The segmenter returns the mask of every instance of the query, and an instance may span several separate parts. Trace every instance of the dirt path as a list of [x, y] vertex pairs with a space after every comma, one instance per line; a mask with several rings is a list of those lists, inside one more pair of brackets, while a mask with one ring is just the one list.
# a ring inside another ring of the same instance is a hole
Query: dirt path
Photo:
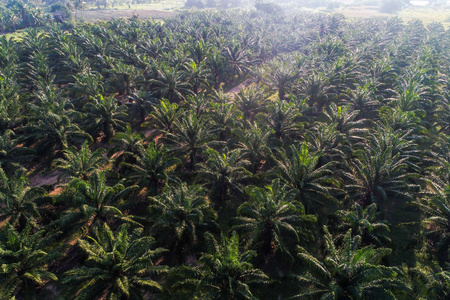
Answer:
[[251, 83], [251, 79], [248, 79], [244, 81], [238, 85], [228, 90], [227, 93], [231, 93], [235, 94], [239, 93], [239, 92], [241, 88], [245, 88], [247, 86]]
[[55, 185], [61, 172], [57, 170], [56, 170], [49, 174], [39, 174], [30, 178], [30, 185], [33, 186], [38, 186], [36, 187], [47, 185]]

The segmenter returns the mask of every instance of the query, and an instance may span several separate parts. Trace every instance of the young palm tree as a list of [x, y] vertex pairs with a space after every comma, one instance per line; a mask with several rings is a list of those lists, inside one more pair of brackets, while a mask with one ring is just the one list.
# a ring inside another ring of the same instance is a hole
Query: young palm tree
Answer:
[[313, 239], [312, 232], [306, 228], [310, 227], [312, 222], [317, 222], [316, 216], [310, 215], [305, 215], [304, 206], [297, 200], [299, 191], [281, 184], [279, 179], [273, 179], [271, 186], [264, 188], [250, 187], [246, 190], [250, 197], [250, 201], [244, 203], [237, 209], [237, 215], [232, 228], [244, 238], [252, 249], [257, 249], [259, 255], [265, 258], [266, 262], [271, 256], [278, 252], [292, 257], [289, 249], [294, 245], [300, 242], [300, 238], [311, 240]]
[[194, 171], [196, 166], [197, 156], [201, 155], [203, 150], [205, 150], [213, 138], [208, 121], [204, 118], [198, 118], [192, 114], [188, 114], [181, 117], [179, 121], [175, 123], [176, 129], [173, 134], [166, 132], [166, 140], [174, 146], [174, 152], [182, 157], [184, 156], [188, 158], [188, 164], [187, 166], [190, 171]]
[[161, 248], [154, 248], [154, 240], [150, 237], [142, 237], [137, 229], [130, 233], [128, 224], [121, 225], [114, 234], [105, 222], [96, 229], [91, 237], [78, 241], [78, 245], [87, 257], [82, 265], [64, 273], [62, 283], [68, 287], [68, 291], [73, 293], [67, 294], [70, 298], [82, 300], [107, 298], [108, 299], [146, 299], [149, 293], [159, 292], [163, 289], [158, 280], [160, 276], [168, 271], [167, 267], [157, 265], [156, 262], [166, 250]]
[[103, 171], [95, 171], [90, 177], [88, 181], [77, 178], [72, 179], [69, 183], [61, 197], [68, 198], [72, 205], [62, 216], [51, 224], [51, 227], [55, 227], [64, 230], [69, 238], [73, 235], [84, 234], [91, 231], [100, 224], [113, 220], [120, 220], [140, 225], [129, 217], [123, 214], [119, 207], [124, 196], [138, 187], [134, 186], [125, 187], [121, 184], [117, 184], [109, 187], [106, 183], [106, 173]]
[[31, 225], [27, 225], [20, 233], [12, 226], [7, 223], [0, 232], [0, 299], [14, 299], [18, 298], [29, 299], [33, 299], [36, 294], [36, 288], [40, 287], [49, 282], [58, 280], [57, 276], [48, 270], [48, 265], [60, 255], [50, 250], [49, 246], [51, 240], [44, 230], [33, 232]]
[[151, 229], [156, 238], [159, 243], [171, 251], [169, 261], [185, 263], [185, 260], [189, 254], [195, 254], [203, 238], [204, 233], [209, 230], [213, 230], [217, 231], [218, 226], [215, 222], [217, 215], [215, 211], [209, 203], [203, 190], [198, 186], [187, 186], [184, 182], [173, 186], [167, 187], [161, 195], [151, 198], [151, 203], [149, 207], [151, 214], [155, 217], [155, 222]]
[[235, 105], [231, 103], [222, 102], [218, 103], [211, 102], [211, 109], [209, 113], [209, 117], [212, 122], [211, 127], [212, 132], [216, 133], [219, 141], [223, 142], [227, 141], [231, 138], [232, 134], [232, 130], [236, 127], [236, 121], [239, 117], [239, 113], [236, 109]]
[[[0, 167], [0, 221], [7, 222], [20, 230], [24, 228], [27, 223], [37, 228], [37, 222], [40, 217], [38, 201], [45, 199], [45, 190], [37, 187], [31, 187], [23, 169], [18, 169], [13, 176], [8, 177]], [[0, 227], [4, 227], [4, 223]]]
[[377, 203], [382, 210], [384, 210], [386, 203], [396, 198], [411, 200], [412, 196], [411, 191], [417, 190], [418, 186], [408, 180], [418, 175], [409, 171], [411, 155], [407, 152], [411, 147], [410, 143], [404, 139], [404, 136], [394, 135], [388, 131], [383, 131], [379, 137], [373, 136], [371, 144], [367, 144], [360, 150], [355, 152], [356, 156], [349, 164], [349, 172], [344, 172], [343, 175], [350, 183], [347, 188], [356, 199], [361, 202], [364, 207], [372, 203]]
[[152, 136], [156, 136], [162, 133], [173, 133], [175, 129], [175, 124], [179, 117], [183, 112], [176, 103], [171, 103], [166, 99], [162, 99], [160, 102], [149, 115], [149, 120], [141, 126], [147, 127], [151, 127], [155, 129], [155, 131]]
[[64, 150], [68, 149], [72, 145], [81, 145], [84, 141], [92, 139], [89, 134], [83, 131], [76, 125], [71, 122], [69, 117], [64, 113], [48, 111], [46, 112], [42, 111], [33, 121], [24, 127], [24, 135], [19, 139], [26, 144], [32, 145], [38, 154]]
[[128, 177], [130, 181], [136, 184], [141, 188], [146, 189], [146, 195], [155, 196], [161, 192], [163, 187], [176, 178], [173, 173], [175, 167], [181, 163], [179, 159], [172, 157], [167, 149], [162, 144], [156, 144], [152, 142], [138, 154], [134, 154], [135, 162], [133, 163], [124, 163], [131, 171]]
[[303, 127], [299, 120], [302, 115], [299, 110], [294, 103], [290, 103], [282, 100], [278, 100], [268, 105], [268, 116], [260, 121], [262, 124], [266, 123], [274, 132], [275, 137], [283, 141], [289, 141], [299, 135], [300, 131]]
[[61, 171], [60, 178], [64, 177], [73, 178], [79, 178], [83, 180], [88, 180], [91, 175], [108, 162], [108, 159], [104, 155], [105, 151], [101, 148], [96, 149], [93, 153], [90, 149], [86, 141], [81, 147], [80, 150], [73, 148], [63, 151], [63, 158], [58, 158], [52, 162], [53, 168]]
[[234, 151], [222, 154], [217, 151], [212, 149], [206, 150], [208, 158], [204, 165], [202, 165], [199, 171], [199, 176], [202, 181], [209, 190], [211, 199], [215, 201], [215, 206], [217, 207], [224, 206], [232, 193], [242, 194], [243, 191], [241, 183], [245, 178], [248, 172], [245, 168], [250, 162], [241, 159], [240, 151]]
[[344, 239], [344, 244], [342, 248], [337, 248], [328, 230], [324, 227], [325, 232], [326, 254], [323, 262], [307, 252], [303, 249], [300, 249], [298, 256], [303, 263], [308, 267], [305, 275], [296, 276], [300, 284], [305, 287], [302, 292], [289, 299], [396, 299], [395, 293], [403, 293], [411, 290], [402, 278], [403, 274], [399, 268], [391, 267], [387, 267], [379, 264], [382, 258], [391, 253], [392, 250], [387, 248], [359, 247], [360, 240], [359, 236], [352, 238], [351, 229], [346, 235]]
[[158, 95], [162, 98], [166, 98], [171, 102], [178, 100], [184, 100], [187, 95], [191, 95], [192, 93], [186, 80], [184, 73], [168, 66], [164, 66], [157, 71], [157, 78], [151, 80], [152, 86], [152, 90], [154, 90], [156, 95]]
[[130, 115], [135, 121], [137, 118], [137, 124], [140, 125], [144, 123], [146, 117], [151, 111], [156, 104], [158, 100], [148, 92], [142, 89], [141, 90], [132, 92], [129, 98], [129, 102], [125, 104], [129, 109]]
[[94, 136], [98, 136], [100, 132], [103, 132], [107, 141], [114, 136], [117, 130], [121, 130], [125, 128], [125, 121], [128, 115], [125, 111], [126, 107], [119, 104], [112, 94], [106, 98], [99, 94], [96, 98], [91, 98], [91, 102], [85, 105], [86, 116], [83, 123], [85, 127]]
[[255, 287], [263, 285], [267, 285], [270, 281], [269, 277], [261, 270], [253, 267], [251, 260], [255, 257], [256, 253], [252, 251], [241, 252], [239, 249], [239, 241], [238, 236], [234, 233], [229, 239], [223, 236], [219, 242], [208, 232], [205, 237], [209, 240], [210, 247], [208, 253], [203, 254], [198, 263], [193, 269], [184, 268], [177, 274], [180, 279], [172, 288], [174, 289], [193, 290], [192, 298], [197, 297], [202, 299], [215, 300], [257, 299], [254, 295]]
[[254, 175], [259, 171], [265, 162], [270, 158], [272, 154], [271, 150], [268, 146], [272, 131], [265, 128], [258, 127], [255, 123], [254, 125], [249, 125], [248, 131], [244, 131], [239, 134], [240, 138], [240, 142], [236, 146], [240, 153], [242, 158], [248, 160], [250, 163], [250, 170]]
[[252, 122], [257, 113], [264, 111], [266, 103], [268, 100], [269, 94], [262, 88], [257, 86], [253, 86], [246, 89], [240, 89], [239, 93], [236, 95], [235, 100], [236, 106], [242, 113], [244, 122], [248, 121]]
[[338, 228], [345, 232], [351, 229], [353, 233], [359, 235], [363, 246], [374, 245], [380, 247], [391, 242], [390, 238], [387, 236], [390, 231], [389, 227], [386, 223], [386, 221], [377, 221], [379, 214], [376, 203], [374, 203], [364, 208], [358, 203], [354, 203], [351, 208], [351, 210], [341, 210], [336, 213], [338, 217]]
[[336, 204], [336, 200], [332, 195], [333, 185], [337, 183], [336, 177], [332, 176], [333, 172], [331, 168], [334, 162], [329, 162], [321, 166], [317, 165], [321, 155], [317, 153], [310, 153], [305, 142], [301, 147], [291, 146], [288, 153], [281, 152], [276, 160], [276, 166], [273, 172], [273, 176], [277, 176], [290, 187], [299, 190], [299, 199], [305, 207], [307, 213], [311, 213], [312, 206], [324, 205], [323, 201], [327, 200], [332, 203]]
[[427, 233], [431, 239], [432, 242], [435, 247], [436, 254], [438, 259], [441, 263], [450, 262], [450, 188], [450, 184], [445, 187], [441, 188], [438, 192], [427, 199], [424, 199], [418, 203], [425, 215], [425, 219], [422, 221], [426, 228]]

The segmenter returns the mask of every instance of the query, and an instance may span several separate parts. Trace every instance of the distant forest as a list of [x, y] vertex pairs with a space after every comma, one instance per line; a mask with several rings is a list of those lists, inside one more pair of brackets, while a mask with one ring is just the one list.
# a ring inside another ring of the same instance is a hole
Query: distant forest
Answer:
[[56, 22], [38, 28], [36, 18], [21, 19], [30, 25], [17, 36], [0, 36], [0, 299], [423, 299], [450, 299], [450, 32], [439, 23], [404, 22], [399, 18], [347, 20], [340, 14], [303, 14], [290, 16], [253, 9], [246, 11], [186, 11], [163, 21], [141, 20], [134, 18], [71, 26]]

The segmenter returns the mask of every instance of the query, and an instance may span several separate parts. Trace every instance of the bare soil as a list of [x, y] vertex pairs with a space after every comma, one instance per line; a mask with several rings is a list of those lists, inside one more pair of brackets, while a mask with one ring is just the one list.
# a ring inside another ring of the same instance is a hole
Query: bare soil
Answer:
[[49, 174], [39, 174], [31, 177], [30, 180], [30, 185], [33, 186], [38, 186], [36, 187], [47, 185], [55, 185], [61, 172], [57, 170], [56, 170]]
[[244, 81], [243, 82], [227, 91], [227, 93], [231, 93], [235, 94], [239, 93], [240, 89], [243, 88], [247, 87], [251, 83], [251, 79], [248, 79]]

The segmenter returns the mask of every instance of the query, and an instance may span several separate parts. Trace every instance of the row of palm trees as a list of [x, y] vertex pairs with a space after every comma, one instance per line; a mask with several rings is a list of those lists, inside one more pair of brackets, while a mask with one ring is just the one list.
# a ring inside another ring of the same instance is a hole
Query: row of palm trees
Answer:
[[[0, 37], [0, 299], [64, 299], [306, 299], [447, 299], [450, 293], [449, 212], [449, 103], [448, 66], [450, 37], [440, 24], [425, 26], [419, 22], [404, 24], [400, 19], [347, 21], [341, 16], [304, 15], [282, 18], [252, 12], [188, 12], [162, 23], [132, 19], [82, 25], [66, 33], [56, 26], [45, 32], [30, 28], [19, 41]], [[55, 181], [38, 183], [50, 171]], [[235, 94], [225, 91], [246, 81]]]

